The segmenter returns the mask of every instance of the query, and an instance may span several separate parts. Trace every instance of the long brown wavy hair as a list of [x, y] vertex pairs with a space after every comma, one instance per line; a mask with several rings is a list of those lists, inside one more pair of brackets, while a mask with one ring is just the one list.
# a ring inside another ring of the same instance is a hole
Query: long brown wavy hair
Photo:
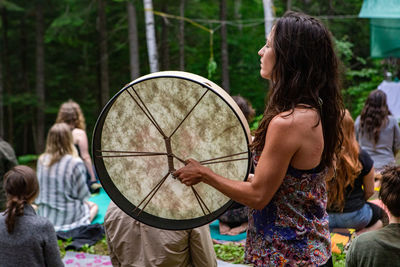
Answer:
[[65, 102], [60, 106], [59, 111], [57, 115], [56, 123], [60, 123], [63, 122], [73, 126], [74, 128], [78, 128], [84, 130], [86, 129], [85, 119], [82, 111], [79, 104], [72, 100], [67, 100], [69, 101]]
[[336, 163], [336, 174], [332, 177], [327, 179], [328, 197], [328, 202], [327, 206], [328, 210], [342, 212], [345, 204], [345, 200], [346, 188], [349, 186], [353, 187], [355, 179], [358, 177], [362, 169], [362, 165], [359, 159], [360, 150], [358, 142], [356, 140], [354, 126], [354, 122], [348, 110], [346, 110], [344, 118], [342, 121], [343, 141], [340, 153], [337, 158]]
[[[74, 156], [78, 156], [78, 155], [73, 143], [73, 138], [69, 126], [65, 123], [55, 123], [50, 129], [47, 136], [45, 154], [50, 154], [50, 162], [43, 163], [50, 166], [59, 161], [65, 154], [70, 154]], [[41, 156], [38, 160], [42, 160]]]
[[388, 117], [390, 113], [387, 103], [387, 99], [386, 95], [383, 91], [379, 90], [373, 90], [369, 95], [360, 116], [360, 129], [361, 135], [366, 134], [368, 139], [372, 140], [375, 146], [378, 143], [379, 139], [380, 132], [382, 128], [388, 121]]
[[320, 121], [316, 124], [322, 123], [324, 139], [324, 148], [321, 160], [321, 165], [331, 167], [334, 154], [338, 153], [342, 137], [340, 124], [343, 114], [344, 107], [340, 91], [339, 72], [339, 62], [334, 50], [331, 34], [320, 21], [305, 14], [293, 12], [288, 12], [277, 21], [273, 28], [273, 46], [275, 57], [275, 63], [271, 76], [272, 87], [269, 92], [269, 100], [258, 128], [255, 132], [255, 138], [251, 147], [256, 151], [262, 151], [268, 126], [271, 120], [277, 115], [285, 111], [293, 111], [298, 104], [306, 104], [318, 110], [320, 115]]
[[7, 230], [10, 234], [14, 231], [16, 221], [18, 217], [24, 215], [24, 205], [33, 201], [36, 197], [39, 191], [39, 186], [37, 177], [35, 172], [30, 167], [26, 166], [19, 165], [14, 167], [4, 175], [4, 185], [3, 183], [4, 190], [7, 196], [7, 203], [5, 213], [6, 217], [5, 219]]

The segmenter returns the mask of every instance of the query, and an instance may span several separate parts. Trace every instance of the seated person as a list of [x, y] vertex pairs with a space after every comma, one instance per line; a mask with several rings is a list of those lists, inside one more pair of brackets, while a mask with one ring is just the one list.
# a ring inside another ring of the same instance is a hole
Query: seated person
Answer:
[[329, 227], [332, 232], [336, 228], [352, 228], [358, 231], [374, 230], [383, 226], [382, 219], [385, 213], [381, 208], [374, 204], [367, 202], [374, 192], [374, 174], [373, 162], [366, 151], [360, 148], [356, 140], [354, 132], [354, 122], [349, 112], [346, 110], [342, 123], [343, 137], [342, 149], [338, 157], [335, 162], [336, 166], [336, 173], [327, 182], [328, 198], [327, 209], [329, 217]]
[[37, 165], [37, 173], [39, 181], [40, 189], [39, 195], [35, 202], [38, 207], [38, 215], [48, 218], [53, 225], [56, 231], [63, 231], [72, 229], [83, 225], [87, 225], [91, 223], [98, 211], [97, 204], [87, 201], [90, 196], [90, 193], [86, 183], [86, 170], [83, 162], [79, 157], [74, 146], [71, 132], [67, 124], [63, 123], [56, 123], [51, 128], [47, 137], [46, 148], [45, 152], [39, 157]]
[[[220, 234], [227, 235], [236, 235], [241, 233], [247, 230], [248, 214], [248, 208], [240, 203], [234, 202], [228, 210], [218, 218], [219, 220], [219, 228]], [[232, 97], [243, 113], [249, 124], [255, 115], [255, 111], [252, 106], [250, 102], [246, 99], [239, 95], [233, 96]]]
[[69, 100], [61, 105], [57, 116], [56, 123], [64, 122], [69, 126], [72, 133], [73, 141], [79, 155], [83, 161], [86, 167], [87, 173], [87, 181], [89, 188], [92, 193], [98, 192], [102, 184], [97, 183], [97, 179], [93, 168], [91, 158], [88, 149], [89, 148], [87, 135], [86, 130], [85, 118], [79, 104], [71, 100]]
[[39, 191], [38, 181], [35, 172], [30, 168], [26, 166], [15, 166], [4, 175], [4, 187], [7, 197], [7, 207], [5, 212], [0, 214], [0, 266], [63, 266], [57, 242], [57, 238], [52, 224], [45, 218], [36, 215], [35, 211], [31, 205]]
[[381, 190], [380, 188], [379, 197], [386, 206], [390, 214], [389, 224], [383, 228], [375, 231], [371, 231], [360, 235], [352, 242], [346, 256], [346, 266], [350, 267], [391, 266], [400, 266], [400, 166], [390, 166], [383, 170], [382, 175]]
[[13, 167], [17, 165], [17, 161], [15, 153], [11, 145], [5, 141], [0, 137], [0, 211], [4, 211], [6, 204], [6, 197], [3, 188], [3, 177], [5, 173]]
[[176, 267], [197, 266], [195, 267], [217, 267], [216, 257], [209, 230], [209, 226], [205, 225], [194, 229], [177, 231], [165, 230], [155, 228], [144, 224], [134, 219], [125, 213], [120, 209], [111, 201], [106, 213], [104, 223], [105, 231], [111, 259], [113, 266], [163, 266], [168, 267], [172, 266]]

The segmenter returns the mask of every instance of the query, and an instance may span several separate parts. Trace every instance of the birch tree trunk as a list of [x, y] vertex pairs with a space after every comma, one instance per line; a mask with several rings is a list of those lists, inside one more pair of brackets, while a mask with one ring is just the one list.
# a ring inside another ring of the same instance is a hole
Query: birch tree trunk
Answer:
[[127, 1], [128, 24], [128, 31], [129, 29], [128, 36], [129, 41], [130, 63], [130, 70], [131, 80], [133, 80], [139, 77], [140, 75], [139, 54], [139, 50], [138, 33], [137, 28], [136, 9], [132, 1]]
[[227, 30], [226, 21], [227, 15], [226, 0], [220, 0], [220, 9], [221, 31], [221, 50], [222, 82], [222, 88], [229, 93], [230, 92], [229, 75], [229, 57], [227, 39]]
[[[184, 20], [180, 20], [179, 23], [179, 69], [182, 71], [186, 70], [185, 69], [185, 60], [184, 41]], [[185, 13], [185, 0], [180, 0], [180, 17], [184, 17]]]
[[98, 0], [98, 9], [99, 27], [100, 49], [100, 85], [101, 89], [100, 94], [100, 98], [102, 107], [105, 106], [109, 99], [109, 87], [108, 64], [108, 57], [107, 34], [106, 16], [105, 9], [105, 4], [104, 0]]
[[272, 4], [273, 6], [272, 0], [263, 0], [264, 15], [265, 27], [265, 37], [267, 38], [268, 35], [272, 28], [273, 23], [274, 19], [273, 11]]
[[158, 58], [156, 42], [155, 28], [154, 21], [154, 17], [152, 11], [153, 9], [152, 0], [143, 0], [144, 2], [145, 17], [146, 31], [146, 37], [148, 53], [148, 56], [150, 68], [150, 72], [157, 72], [159, 69], [158, 62]]
[[36, 86], [37, 104], [37, 108], [36, 121], [37, 125], [36, 130], [37, 130], [36, 137], [36, 153], [43, 153], [45, 146], [45, 115], [44, 111], [45, 101], [45, 80], [44, 59], [45, 55], [44, 48], [44, 26], [43, 7], [40, 1], [37, 1], [38, 3], [35, 10], [36, 14]]

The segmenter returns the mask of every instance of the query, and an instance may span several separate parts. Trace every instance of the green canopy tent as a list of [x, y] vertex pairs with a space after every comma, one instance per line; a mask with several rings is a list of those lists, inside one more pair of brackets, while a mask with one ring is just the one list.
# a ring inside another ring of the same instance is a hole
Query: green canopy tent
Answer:
[[371, 46], [370, 44], [371, 53], [371, 57], [377, 58], [400, 57], [400, 0], [364, 0], [359, 16], [361, 18], [370, 18]]

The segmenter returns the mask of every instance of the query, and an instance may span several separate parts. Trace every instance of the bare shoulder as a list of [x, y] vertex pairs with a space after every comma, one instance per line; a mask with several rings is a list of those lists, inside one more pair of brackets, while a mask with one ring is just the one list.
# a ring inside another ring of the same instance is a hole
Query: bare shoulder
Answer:
[[304, 130], [310, 127], [313, 127], [318, 124], [319, 120], [319, 116], [318, 112], [314, 109], [306, 108], [295, 108], [294, 110], [288, 111], [283, 112], [275, 116], [271, 121], [271, 126], [280, 128], [281, 130], [294, 129]]
[[72, 131], [72, 135], [75, 137], [86, 136], [86, 132], [83, 130], [78, 128], [74, 128]]

